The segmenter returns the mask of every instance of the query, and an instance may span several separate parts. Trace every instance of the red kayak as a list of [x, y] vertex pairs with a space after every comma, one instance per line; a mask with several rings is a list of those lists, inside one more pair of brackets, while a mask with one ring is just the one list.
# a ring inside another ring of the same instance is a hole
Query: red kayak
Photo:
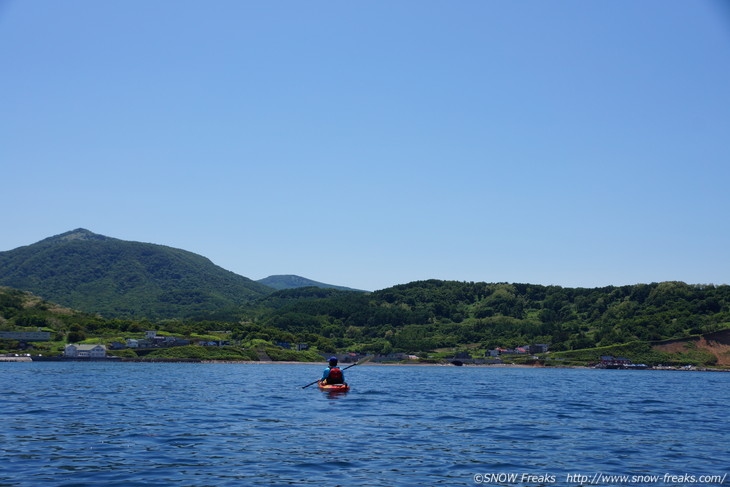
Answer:
[[318, 382], [319, 389], [324, 391], [333, 392], [347, 392], [350, 388], [348, 384], [323, 384], [320, 382]]

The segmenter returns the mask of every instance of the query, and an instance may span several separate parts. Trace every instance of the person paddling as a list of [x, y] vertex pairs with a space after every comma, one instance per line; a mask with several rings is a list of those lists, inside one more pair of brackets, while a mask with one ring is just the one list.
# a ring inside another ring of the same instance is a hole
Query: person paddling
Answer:
[[335, 357], [331, 357], [329, 360], [329, 366], [324, 370], [322, 378], [320, 380], [321, 385], [345, 384], [344, 375], [342, 370], [338, 366], [338, 359]]
[[338, 361], [336, 357], [331, 357], [329, 360], [329, 366], [323, 373], [322, 378], [303, 386], [302, 389], [305, 389], [315, 384], [319, 384], [320, 388], [331, 388], [332, 385], [341, 384], [340, 390], [349, 390], [349, 386], [344, 381], [344, 376], [343, 371], [355, 366], [366, 363], [374, 357], [370, 356], [342, 369], [337, 366]]

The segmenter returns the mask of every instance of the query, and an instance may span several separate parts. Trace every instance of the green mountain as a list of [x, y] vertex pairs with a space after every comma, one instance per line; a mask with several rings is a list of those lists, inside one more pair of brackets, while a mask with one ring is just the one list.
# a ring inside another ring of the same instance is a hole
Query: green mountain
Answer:
[[347, 291], [360, 291], [351, 288], [318, 282], [310, 279], [295, 275], [273, 275], [263, 279], [257, 280], [257, 282], [277, 290], [289, 289], [307, 287], [314, 287]]
[[110, 317], [143, 317], [153, 319], [199, 316], [224, 308], [236, 307], [271, 293], [271, 288], [217, 266], [205, 257], [183, 250], [155, 244], [126, 241], [95, 234], [85, 229], [77, 229], [30, 245], [0, 253], [0, 284], [28, 291], [61, 305]]

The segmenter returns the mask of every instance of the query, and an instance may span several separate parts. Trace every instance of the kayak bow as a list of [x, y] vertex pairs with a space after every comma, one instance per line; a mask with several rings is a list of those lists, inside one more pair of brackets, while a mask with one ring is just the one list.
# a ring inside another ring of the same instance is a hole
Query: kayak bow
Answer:
[[320, 390], [331, 392], [347, 392], [350, 388], [348, 384], [324, 384], [324, 385], [320, 382], [318, 382], [318, 386]]

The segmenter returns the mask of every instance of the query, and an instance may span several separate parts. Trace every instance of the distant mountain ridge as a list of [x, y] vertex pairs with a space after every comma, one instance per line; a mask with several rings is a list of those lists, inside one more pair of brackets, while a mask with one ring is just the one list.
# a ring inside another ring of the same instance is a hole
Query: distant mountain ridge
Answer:
[[273, 275], [263, 279], [257, 280], [257, 282], [277, 290], [291, 289], [305, 287], [316, 287], [328, 289], [334, 289], [346, 291], [362, 291], [356, 289], [335, 285], [323, 283], [295, 275]]
[[82, 227], [29, 245], [0, 253], [0, 284], [32, 292], [48, 300], [83, 311], [97, 313], [110, 317], [179, 318], [203, 314], [228, 307], [236, 307], [271, 293], [274, 289], [214, 265], [209, 259], [192, 252], [156, 244], [126, 241], [96, 234]]

